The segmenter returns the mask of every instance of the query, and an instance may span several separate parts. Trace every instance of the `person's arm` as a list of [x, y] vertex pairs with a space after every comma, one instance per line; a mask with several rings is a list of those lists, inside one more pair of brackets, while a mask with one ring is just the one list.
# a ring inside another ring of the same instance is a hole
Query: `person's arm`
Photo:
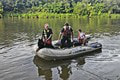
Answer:
[[62, 35], [60, 31], [59, 35], [58, 40], [60, 40]]
[[60, 40], [64, 31], [64, 27], [60, 32], [59, 35], [58, 40]]
[[73, 42], [73, 37], [74, 37], [73, 33], [73, 29], [71, 27], [71, 39]]
[[80, 32], [78, 30], [78, 41], [80, 38]]
[[48, 29], [50, 30], [50, 35], [47, 39], [47, 40], [51, 39], [53, 34], [52, 29]]
[[47, 40], [51, 39], [53, 34], [49, 34], [51, 35], [47, 38]]
[[72, 36], [72, 40], [74, 36], [73, 35], [73, 30], [71, 36]]

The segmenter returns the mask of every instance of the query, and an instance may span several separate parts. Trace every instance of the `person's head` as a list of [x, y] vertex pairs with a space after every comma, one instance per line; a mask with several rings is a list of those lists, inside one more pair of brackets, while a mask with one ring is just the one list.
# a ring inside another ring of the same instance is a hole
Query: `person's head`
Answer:
[[80, 29], [77, 31], [82, 32], [82, 30]]
[[67, 23], [64, 24], [64, 25], [67, 30], [69, 28], [69, 24]]
[[67, 23], [65, 23], [64, 26], [69, 26], [69, 24]]
[[44, 27], [47, 31], [49, 25], [48, 24], [47, 22], [44, 26]]

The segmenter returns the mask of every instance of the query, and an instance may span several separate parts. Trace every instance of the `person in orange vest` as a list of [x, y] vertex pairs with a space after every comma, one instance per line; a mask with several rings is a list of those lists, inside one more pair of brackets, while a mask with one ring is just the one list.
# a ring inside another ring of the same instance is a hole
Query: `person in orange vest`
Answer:
[[78, 40], [80, 45], [83, 45], [81, 44], [86, 45], [86, 36], [84, 32], [83, 33], [81, 29], [79, 29], [78, 32]]
[[51, 48], [52, 46], [52, 37], [53, 33], [51, 28], [48, 27], [50, 26], [46, 23], [44, 26], [44, 29], [42, 33], [42, 38], [45, 45], [45, 47]]
[[[73, 28], [72, 30], [71, 25], [70, 27], [68, 23], [65, 23], [64, 26], [60, 32], [59, 37], [58, 41], [59, 40], [61, 39], [61, 44], [61, 48], [66, 47], [71, 47], [72, 46], [73, 38]], [[61, 38], [61, 37], [62, 37], [63, 38]], [[66, 45], [66, 43], [67, 43], [67, 44]]]

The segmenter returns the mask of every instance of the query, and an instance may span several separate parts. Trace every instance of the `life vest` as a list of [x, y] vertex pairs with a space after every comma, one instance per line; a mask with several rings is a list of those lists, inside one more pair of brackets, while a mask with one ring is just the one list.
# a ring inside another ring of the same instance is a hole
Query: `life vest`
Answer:
[[50, 30], [49, 29], [47, 30], [44, 29], [44, 37], [46, 37], [47, 38], [48, 36], [47, 32], [48, 34]]
[[72, 32], [71, 32], [70, 28], [71, 29], [70, 25], [67, 29], [66, 26], [64, 26], [63, 30], [64, 28], [63, 35], [63, 36], [67, 36], [65, 37], [69, 36], [70, 37]]
[[[48, 30], [44, 30], [44, 35], [45, 39], [48, 38], [50, 35], [49, 31], [50, 33], [50, 27]], [[50, 39], [46, 41], [46, 39], [44, 42], [44, 43], [49, 45], [53, 43], [52, 42], [51, 37]], [[48, 33], [49, 33], [49, 34], [48, 35]]]

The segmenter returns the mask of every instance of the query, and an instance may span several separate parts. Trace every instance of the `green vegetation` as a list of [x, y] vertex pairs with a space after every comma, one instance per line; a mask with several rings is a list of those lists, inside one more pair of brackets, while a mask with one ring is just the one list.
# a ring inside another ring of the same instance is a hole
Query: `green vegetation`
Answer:
[[3, 6], [1, 2], [0, 3], [0, 19], [2, 17], [3, 11]]
[[94, 16], [100, 16], [104, 14], [107, 14], [108, 18], [109, 16], [110, 18], [111, 14], [119, 14], [120, 12], [120, 0], [0, 0], [0, 17], [4, 16], [15, 17], [32, 18], [30, 17], [35, 18], [66, 18], [66, 16], [68, 17], [72, 17], [77, 18], [75, 17], [85, 16], [89, 17]]

